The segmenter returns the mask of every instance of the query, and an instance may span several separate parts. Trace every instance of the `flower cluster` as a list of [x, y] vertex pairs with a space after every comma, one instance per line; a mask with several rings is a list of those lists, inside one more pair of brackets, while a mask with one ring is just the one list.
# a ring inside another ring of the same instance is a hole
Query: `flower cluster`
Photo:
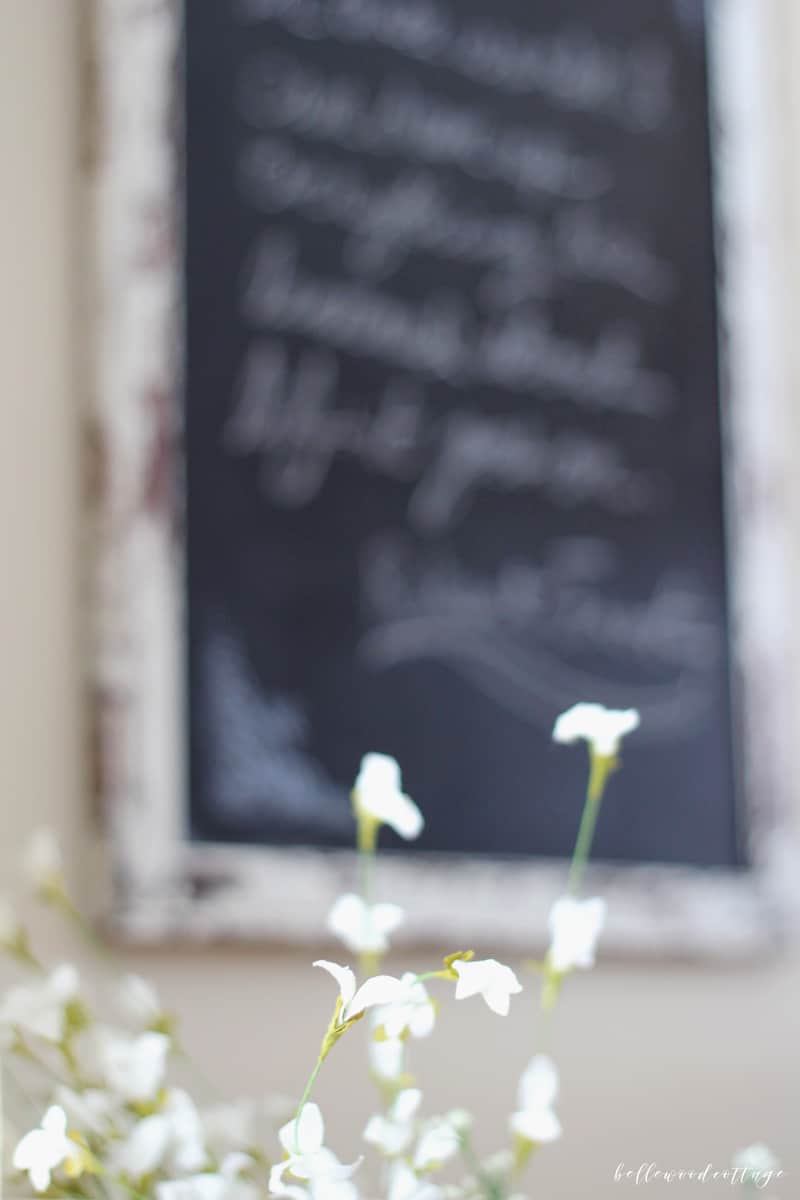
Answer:
[[[21, 1116], [34, 1116], [25, 1134], [13, 1142], [9, 1168], [36, 1192], [76, 1200], [254, 1200], [271, 1197], [293, 1200], [357, 1200], [360, 1195], [383, 1195], [389, 1200], [501, 1200], [517, 1196], [532, 1155], [562, 1135], [556, 1107], [560, 1081], [555, 1063], [533, 1044], [508, 1121], [508, 1144], [498, 1152], [483, 1157], [473, 1144], [472, 1117], [461, 1108], [428, 1114], [408, 1061], [414, 1044], [433, 1035], [441, 992], [459, 1002], [480, 998], [492, 1013], [503, 1018], [524, 988], [515, 970], [493, 958], [477, 959], [472, 951], [454, 951], [437, 964], [398, 976], [381, 972], [380, 964], [405, 916], [397, 905], [373, 899], [373, 869], [381, 830], [385, 825], [406, 841], [418, 837], [425, 826], [422, 814], [403, 789], [399, 764], [385, 754], [364, 757], [352, 794], [359, 862], [359, 888], [340, 896], [327, 916], [327, 927], [356, 965], [320, 959], [313, 965], [330, 975], [335, 986], [329, 1022], [323, 1033], [314, 1067], [296, 1106], [281, 1108], [265, 1100], [204, 1107], [171, 1079], [171, 1063], [181, 1054], [175, 1022], [145, 979], [127, 975], [115, 990], [116, 1021], [101, 1019], [71, 964], [45, 970], [37, 961], [27, 933], [8, 908], [0, 905], [0, 945], [30, 976], [0, 999], [0, 1036], [6, 1116], [13, 1098]], [[579, 894], [604, 787], [617, 762], [620, 739], [638, 726], [638, 714], [582, 704], [559, 717], [553, 733], [557, 742], [587, 741], [590, 759], [589, 786], [566, 890], [553, 901], [549, 916], [550, 943], [541, 961], [533, 964], [534, 998], [543, 1031], [567, 977], [592, 967], [607, 911], [604, 900]], [[324, 1116], [312, 1096], [316, 1080], [338, 1042], [357, 1026], [364, 1031], [377, 1108], [362, 1130], [366, 1161], [343, 1162], [326, 1144]], [[83, 930], [82, 918], [68, 896], [58, 846], [51, 835], [39, 834], [27, 858], [36, 895]]]

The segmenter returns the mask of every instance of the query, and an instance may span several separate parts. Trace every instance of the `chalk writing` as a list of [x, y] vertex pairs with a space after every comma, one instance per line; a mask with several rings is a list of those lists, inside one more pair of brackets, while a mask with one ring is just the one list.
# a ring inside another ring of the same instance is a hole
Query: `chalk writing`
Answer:
[[374, 278], [384, 278], [402, 266], [415, 251], [431, 253], [456, 262], [483, 265], [491, 270], [478, 289], [485, 302], [502, 303], [550, 294], [563, 282], [584, 279], [616, 284], [645, 300], [662, 301], [670, 296], [675, 282], [672, 268], [652, 251], [644, 234], [615, 225], [584, 206], [557, 213], [553, 229], [515, 212], [481, 212], [467, 206], [431, 172], [404, 167], [387, 182], [371, 180], [366, 169], [332, 155], [314, 155], [284, 139], [266, 136], [248, 142], [238, 163], [242, 197], [265, 213], [300, 212], [315, 220], [334, 222], [350, 235], [342, 253], [345, 267]]
[[238, 11], [243, 21], [274, 21], [301, 38], [382, 45], [420, 61], [438, 63], [479, 82], [513, 94], [539, 93], [557, 107], [607, 115], [636, 129], [654, 130], [668, 118], [672, 97], [672, 76], [670, 58], [662, 45], [647, 37], [619, 47], [602, 41], [587, 30], [570, 28], [534, 37], [502, 22], [458, 22], [451, 9], [435, 0], [406, 0], [403, 4], [381, 3], [376, 0], [240, 0]]
[[[696, 580], [679, 572], [666, 572], [642, 601], [621, 600], [614, 592], [615, 578], [577, 580], [561, 573], [558, 553], [539, 562], [509, 558], [492, 575], [465, 568], [451, 552], [420, 551], [406, 540], [388, 534], [365, 546], [361, 561], [362, 592], [369, 623], [360, 652], [373, 669], [386, 670], [407, 662], [427, 659], [442, 660], [481, 691], [537, 726], [551, 710], [554, 697], [567, 696], [570, 688], [588, 696], [608, 686], [608, 677], [594, 676], [575, 665], [584, 650], [600, 648], [624, 675], [626, 664], [644, 665], [659, 683], [626, 685], [632, 701], [650, 716], [649, 738], [670, 738], [691, 726], [707, 701], [710, 674], [724, 652], [709, 600]], [[613, 563], [616, 554], [610, 545], [606, 552]]]
[[521, 308], [490, 321], [480, 330], [463, 298], [449, 291], [433, 292], [421, 304], [355, 279], [325, 278], [301, 269], [297, 245], [290, 236], [266, 234], [257, 243], [242, 275], [242, 315], [256, 328], [293, 331], [314, 337], [336, 348], [428, 374], [458, 386], [478, 381], [528, 393], [539, 387], [586, 408], [627, 412], [653, 417], [665, 412], [673, 397], [668, 379], [644, 365], [640, 340], [634, 327], [617, 325], [600, 331], [589, 345], [559, 334], [541, 310]]
[[243, 71], [240, 83], [240, 105], [243, 119], [256, 128], [281, 129], [318, 140], [332, 142], [347, 150], [383, 155], [397, 154], [443, 166], [455, 166], [475, 177], [495, 179], [526, 193], [585, 199], [601, 196], [612, 185], [609, 170], [598, 157], [574, 150], [564, 136], [546, 128], [534, 133], [526, 126], [509, 124], [498, 129], [487, 112], [473, 105], [457, 104], [401, 75], [385, 80], [374, 95], [366, 83], [347, 75], [324, 72], [298, 60], [267, 53], [254, 58]]
[[399, 755], [413, 794], [428, 814], [423, 850], [558, 856], [571, 851], [577, 814], [556, 803], [561, 769], [581, 775], [581, 757], [551, 753], [552, 718], [578, 698], [641, 708], [642, 724], [600, 837], [611, 857], [735, 865], [727, 594], [717, 370], [709, 110], [703, 0], [240, 0], [186, 6], [187, 507], [193, 835], [339, 846], [350, 837], [347, 791], [362, 754], [371, 747]]
[[577, 430], [548, 430], [541, 418], [459, 411], [437, 416], [425, 392], [400, 378], [390, 377], [375, 405], [358, 396], [348, 404], [341, 403], [336, 356], [327, 351], [309, 350], [292, 369], [283, 344], [272, 339], [256, 343], [248, 356], [235, 405], [224, 432], [225, 445], [231, 453], [259, 456], [264, 490], [279, 503], [295, 507], [307, 504], [321, 492], [336, 457], [353, 457], [367, 469], [412, 484], [407, 509], [409, 523], [429, 533], [449, 530], [466, 515], [481, 491], [535, 491], [562, 506], [597, 505], [614, 514], [645, 513], [663, 499], [656, 478], [627, 466], [621, 449], [606, 438]]

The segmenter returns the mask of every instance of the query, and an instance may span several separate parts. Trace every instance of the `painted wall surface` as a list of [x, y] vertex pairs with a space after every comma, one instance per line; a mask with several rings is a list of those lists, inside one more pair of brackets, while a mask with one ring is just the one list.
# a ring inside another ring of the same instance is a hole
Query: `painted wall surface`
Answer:
[[[19, 846], [34, 825], [52, 822], [64, 835], [70, 873], [80, 886], [98, 868], [90, 837], [82, 678], [86, 641], [79, 484], [80, 287], [84, 265], [79, 246], [81, 132], [79, 102], [81, 0], [3, 0], [0, 42], [0, 214], [0, 388], [4, 420], [0, 436], [0, 638], [0, 887], [14, 895]], [[634, 1185], [613, 1182], [615, 1167], [654, 1161], [666, 1168], [725, 1165], [736, 1148], [760, 1138], [772, 1143], [791, 1175], [777, 1197], [795, 1196], [800, 1178], [798, 1012], [800, 961], [793, 959], [726, 970], [606, 965], [566, 990], [551, 1048], [562, 1069], [564, 1140], [542, 1156], [529, 1191], [553, 1200], [621, 1196]], [[311, 969], [305, 953], [214, 951], [165, 951], [126, 956], [129, 963], [155, 979], [169, 1007], [182, 1012], [185, 1040], [222, 1096], [269, 1089], [294, 1096], [302, 1085], [330, 1004], [329, 979]], [[475, 1110], [481, 1123], [480, 1144], [488, 1149], [499, 1142], [519, 1071], [531, 1047], [531, 1012], [520, 1002], [506, 1022], [477, 1005], [445, 1005], [439, 1033], [417, 1058], [432, 1112], [457, 1102]], [[355, 1083], [361, 1049], [355, 1036], [332, 1057], [318, 1092], [343, 1159], [356, 1154], [356, 1135], [370, 1109], [371, 1095]], [[70, 939], [57, 940], [36, 921], [41, 946], [60, 959], [82, 954]], [[648, 1185], [659, 1196], [700, 1185]], [[786, 150], [796, 176], [800, 140]], [[731, 1194], [708, 1185], [702, 1195]], [[104, 973], [92, 967], [101, 988]]]

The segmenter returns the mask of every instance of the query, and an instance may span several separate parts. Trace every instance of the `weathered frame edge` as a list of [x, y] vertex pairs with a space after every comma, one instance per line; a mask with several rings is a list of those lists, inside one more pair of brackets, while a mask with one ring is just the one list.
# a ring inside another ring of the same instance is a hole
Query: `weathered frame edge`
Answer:
[[[97, 373], [88, 430], [92, 469], [90, 529], [94, 547], [92, 712], [114, 881], [111, 926], [133, 941], [245, 939], [318, 941], [326, 906], [353, 879], [351, 853], [199, 846], [185, 840], [184, 597], [181, 495], [181, 214], [178, 152], [181, 0], [99, 0], [96, 33], [97, 157], [91, 180], [99, 268], [95, 304]], [[774, 9], [758, 0], [716, 0], [713, 9], [714, 146], [721, 273], [720, 323], [729, 397], [727, 431], [733, 463], [728, 497], [737, 657], [735, 667], [746, 742], [743, 819], [754, 869], [742, 873], [656, 866], [592, 866], [587, 883], [609, 897], [608, 950], [647, 955], [735, 958], [778, 943], [795, 924], [800, 871], [794, 845], [787, 687], [789, 521], [792, 505], [789, 453], [780, 435], [791, 393], [785, 236], [789, 215], [780, 204], [780, 73], [772, 70], [781, 45]], [[547, 907], [563, 885], [564, 864], [389, 855], [383, 865], [382, 890], [410, 909], [407, 942], [466, 942], [521, 948], [543, 942]]]

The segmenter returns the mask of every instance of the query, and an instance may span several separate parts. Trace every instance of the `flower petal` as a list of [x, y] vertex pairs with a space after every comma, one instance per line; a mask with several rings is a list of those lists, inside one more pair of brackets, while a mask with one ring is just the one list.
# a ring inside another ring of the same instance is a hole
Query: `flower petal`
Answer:
[[598, 722], [602, 717], [603, 709], [601, 705], [582, 702], [576, 704], [558, 716], [555, 722], [552, 735], [554, 741], [561, 744], [570, 744], [582, 738], [592, 738]]
[[324, 1141], [324, 1123], [321, 1111], [315, 1102], [309, 1102], [304, 1105], [297, 1122], [297, 1132], [300, 1152], [304, 1155], [317, 1152], [322, 1146]]
[[487, 1005], [495, 1014], [506, 1016], [510, 1010], [510, 995], [508, 991], [503, 989], [490, 989], [484, 991], [484, 998]]
[[369, 1057], [372, 1070], [380, 1079], [387, 1080], [397, 1079], [402, 1070], [404, 1048], [403, 1043], [399, 1038], [387, 1037], [380, 1041], [371, 1039], [369, 1045]]
[[472, 968], [473, 964], [459, 960], [452, 962], [452, 968], [458, 976], [455, 995], [456, 999], [465, 999], [481, 992], [483, 984], [483, 980], [480, 972], [476, 973]]
[[588, 969], [594, 965], [596, 946], [605, 921], [607, 903], [600, 897], [580, 901], [573, 896], [561, 896], [552, 906], [549, 917], [549, 925], [552, 937], [549, 953], [549, 959], [554, 971], [563, 972], [576, 968]]
[[567, 744], [583, 739], [590, 743], [597, 754], [611, 758], [617, 754], [621, 738], [637, 729], [640, 723], [639, 713], [636, 709], [620, 710], [608, 709], [601, 705], [592, 703], [578, 703], [557, 718], [553, 731], [553, 738], [556, 742]]
[[387, 935], [395, 931], [405, 920], [405, 912], [401, 906], [391, 903], [378, 903], [372, 907], [371, 917], [373, 924], [381, 934]]
[[322, 1178], [329, 1180], [343, 1181], [349, 1179], [354, 1175], [361, 1165], [363, 1161], [363, 1155], [352, 1163], [346, 1164], [340, 1163], [331, 1152], [330, 1157], [331, 1161], [326, 1165], [322, 1173]]
[[111, 1143], [109, 1150], [109, 1161], [115, 1172], [137, 1180], [155, 1171], [163, 1162], [168, 1150], [172, 1134], [172, 1128], [168, 1119], [161, 1112], [144, 1118], [136, 1124], [128, 1136], [122, 1140]]
[[424, 820], [416, 804], [401, 789], [401, 775], [397, 761], [387, 755], [377, 754], [367, 754], [363, 760], [354, 788], [357, 809], [372, 816], [377, 821], [387, 824], [400, 836], [407, 840], [416, 839], [424, 825]]
[[557, 1140], [562, 1135], [562, 1128], [559, 1120], [555, 1113], [549, 1108], [542, 1108], [513, 1114], [511, 1123], [513, 1131], [529, 1141], [535, 1143], [547, 1143]]
[[415, 1088], [407, 1088], [397, 1094], [391, 1109], [391, 1115], [393, 1120], [403, 1123], [409, 1122], [415, 1115], [420, 1105], [422, 1098], [422, 1090]]
[[163, 1083], [171, 1040], [163, 1034], [155, 1032], [147, 1032], [131, 1037], [108, 1030], [101, 1032], [98, 1048], [103, 1076], [108, 1086], [120, 1096], [132, 1102], [150, 1101], [155, 1098]]
[[255, 1161], [252, 1156], [241, 1151], [232, 1151], [223, 1158], [220, 1164], [219, 1173], [226, 1178], [233, 1179], [238, 1175], [254, 1167]]
[[29, 1177], [34, 1188], [38, 1192], [45, 1192], [49, 1186], [51, 1174], [48, 1166], [43, 1163], [37, 1163], [32, 1165], [29, 1171]]
[[504, 1015], [508, 1010], [501, 998], [501, 992], [509, 995], [520, 993], [522, 986], [511, 968], [492, 959], [476, 961], [457, 960], [451, 964], [458, 977], [456, 992], [456, 999], [468, 998], [481, 993], [490, 1007]]
[[269, 1176], [268, 1187], [269, 1192], [273, 1195], [302, 1198], [306, 1197], [307, 1194], [304, 1189], [295, 1185], [287, 1185], [283, 1183], [283, 1175], [291, 1166], [291, 1160], [286, 1160], [272, 1166]]
[[299, 1118], [286, 1123], [279, 1131], [278, 1137], [283, 1148], [291, 1157], [315, 1154], [322, 1148], [324, 1139], [324, 1123], [321, 1112], [317, 1104], [313, 1102], [307, 1102], [304, 1106]]
[[66, 1137], [67, 1117], [63, 1108], [59, 1106], [55, 1105], [48, 1108], [41, 1122], [41, 1127], [49, 1136], [56, 1137]]
[[343, 1006], [347, 1006], [354, 997], [356, 989], [356, 978], [351, 968], [325, 960], [316, 960], [313, 965], [327, 971], [336, 981], [339, 987]]
[[382, 903], [371, 906], [355, 893], [346, 893], [339, 897], [333, 906], [327, 918], [327, 927], [354, 953], [384, 953], [388, 948], [387, 936], [404, 921], [405, 914], [398, 905]]
[[388, 1187], [388, 1200], [441, 1200], [443, 1193], [442, 1189], [429, 1181], [419, 1179], [411, 1167], [402, 1160], [398, 1159], [392, 1165], [389, 1176]]
[[38, 1155], [38, 1149], [41, 1139], [41, 1129], [35, 1129], [24, 1135], [17, 1145], [13, 1154], [12, 1163], [15, 1168], [22, 1171], [26, 1171], [36, 1162]]
[[777, 1171], [780, 1167], [780, 1163], [771, 1150], [765, 1143], [755, 1143], [737, 1152], [733, 1160], [733, 1166], [754, 1174], [761, 1174]]
[[387, 791], [391, 792], [401, 790], [401, 772], [396, 759], [389, 755], [371, 752], [363, 757], [358, 775], [355, 782], [354, 789], [360, 796], [365, 797]]
[[361, 897], [355, 893], [349, 892], [338, 897], [328, 915], [326, 923], [329, 930], [344, 940], [360, 936], [364, 927], [367, 910], [367, 906]]
[[413, 840], [417, 838], [424, 828], [424, 819], [419, 809], [412, 799], [404, 793], [398, 792], [394, 798], [392, 806], [385, 819], [397, 834], [405, 840]]
[[447, 1121], [438, 1121], [423, 1132], [417, 1144], [414, 1156], [413, 1165], [416, 1170], [420, 1170], [443, 1163], [453, 1156], [459, 1149], [459, 1139], [457, 1133]]
[[389, 975], [378, 975], [367, 979], [357, 990], [350, 1003], [346, 1005], [345, 1014], [347, 1019], [351, 1019], [367, 1009], [379, 1005], [390, 1005], [400, 999], [405, 992], [405, 987], [401, 980]]
[[376, 1146], [387, 1157], [395, 1157], [403, 1152], [411, 1142], [413, 1134], [411, 1127], [391, 1120], [382, 1115], [374, 1115], [368, 1122], [362, 1136], [368, 1144]]
[[548, 1107], [555, 1101], [558, 1091], [559, 1079], [557, 1068], [551, 1058], [545, 1055], [535, 1055], [521, 1077], [519, 1088], [519, 1107], [526, 1110]]

